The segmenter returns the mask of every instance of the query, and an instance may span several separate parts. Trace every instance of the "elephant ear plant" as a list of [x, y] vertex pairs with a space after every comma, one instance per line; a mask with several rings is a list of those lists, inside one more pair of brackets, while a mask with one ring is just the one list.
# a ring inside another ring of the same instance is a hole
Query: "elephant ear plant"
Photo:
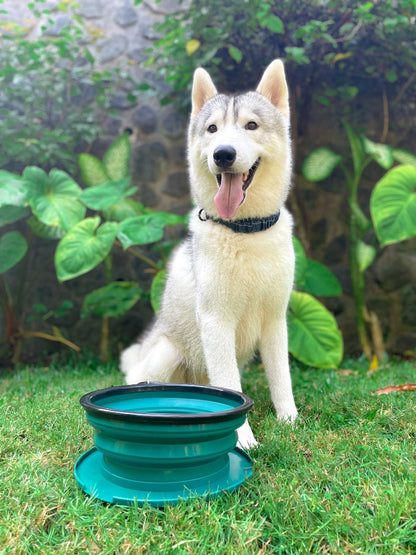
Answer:
[[[164, 226], [185, 223], [184, 217], [169, 213], [152, 211], [130, 197], [136, 191], [129, 176], [130, 144], [128, 135], [122, 135], [109, 148], [101, 160], [89, 154], [82, 154], [79, 159], [80, 172], [84, 189], [67, 173], [54, 169], [48, 174], [38, 167], [27, 167], [21, 176], [0, 171], [0, 225], [4, 228], [20, 220], [27, 223], [29, 233], [57, 242], [54, 258], [55, 269], [59, 282], [79, 278], [100, 264], [104, 264], [106, 269], [106, 283], [86, 296], [81, 309], [81, 317], [100, 316], [102, 320], [101, 355], [106, 359], [108, 352], [109, 319], [121, 316], [143, 296], [143, 288], [135, 282], [112, 281], [112, 251], [118, 248], [144, 261], [154, 275], [149, 296], [154, 310], [158, 309], [166, 275], [163, 257], [155, 262], [140, 250], [140, 246], [155, 243], [159, 246], [164, 234]], [[321, 367], [337, 366], [342, 358], [343, 347], [341, 334], [333, 317], [321, 303], [312, 296], [336, 295], [340, 293], [340, 286], [329, 270], [317, 262], [307, 259], [300, 242], [295, 241], [297, 260], [296, 289], [291, 296], [289, 316], [289, 347], [292, 355], [309, 365]], [[30, 244], [20, 230], [8, 231], [0, 237], [0, 293], [5, 311], [7, 326], [6, 341], [15, 347], [15, 360], [19, 354], [22, 338], [30, 334], [65, 343], [73, 348], [80, 349], [63, 337], [55, 327], [50, 334], [25, 331], [20, 324], [21, 314], [17, 314], [12, 301], [5, 274], [24, 258]]]
[[[175, 214], [152, 211], [130, 197], [137, 189], [130, 186], [131, 179], [129, 175], [130, 145], [128, 134], [118, 138], [109, 148], [102, 161], [90, 155], [81, 155], [79, 162], [82, 178], [87, 188], [83, 188], [65, 172], [54, 169], [48, 174], [38, 167], [27, 167], [21, 176], [0, 170], [0, 226], [4, 228], [18, 221], [25, 221], [29, 229], [28, 234], [33, 233], [45, 239], [57, 241], [54, 260], [58, 281], [66, 281], [83, 275], [102, 263], [106, 266], [106, 284], [85, 297], [82, 309], [82, 317], [97, 315], [103, 318], [101, 352], [103, 359], [108, 355], [108, 318], [120, 316], [132, 307], [143, 294], [143, 289], [135, 282], [122, 282], [112, 281], [112, 249], [119, 248], [139, 258], [147, 264], [157, 277], [156, 283], [160, 281], [159, 272], [163, 270], [164, 263], [162, 259], [155, 262], [139, 250], [140, 246], [157, 242], [163, 238], [165, 225], [184, 224], [184, 217]], [[21, 323], [21, 314], [17, 314], [4, 274], [18, 264], [25, 256], [30, 243], [19, 229], [5, 232], [0, 238], [0, 293], [6, 320], [6, 341], [15, 349], [14, 359], [18, 358], [23, 336], [36, 335], [64, 343], [74, 348], [80, 349], [59, 334], [49, 334], [23, 331]]]
[[[384, 356], [384, 341], [379, 320], [375, 312], [368, 311], [365, 304], [365, 271], [374, 261], [377, 251], [377, 247], [364, 241], [365, 234], [373, 228], [381, 247], [411, 238], [416, 236], [416, 156], [402, 149], [396, 149], [384, 144], [375, 143], [364, 136], [358, 136], [348, 123], [344, 122], [351, 152], [352, 163], [348, 167], [342, 156], [325, 147], [321, 147], [313, 151], [305, 160], [303, 166], [303, 174], [309, 181], [318, 182], [328, 178], [337, 166], [341, 168], [348, 188], [349, 218], [349, 260], [352, 288], [356, 311], [356, 324], [361, 347], [368, 360], [375, 355], [379, 359]], [[376, 162], [384, 169], [389, 171], [376, 184], [371, 195], [370, 204], [371, 222], [358, 203], [358, 191], [364, 170], [371, 162]], [[395, 162], [401, 164], [393, 168]]]
[[289, 351], [296, 358], [306, 364], [323, 368], [333, 368], [339, 365], [343, 356], [343, 338], [334, 317], [315, 296], [324, 297], [336, 296], [342, 293], [341, 287], [337, 279], [327, 267], [316, 261], [307, 258], [301, 243], [295, 237], [294, 244], [296, 258], [295, 281], [295, 289], [291, 295], [288, 316], [289, 338]]

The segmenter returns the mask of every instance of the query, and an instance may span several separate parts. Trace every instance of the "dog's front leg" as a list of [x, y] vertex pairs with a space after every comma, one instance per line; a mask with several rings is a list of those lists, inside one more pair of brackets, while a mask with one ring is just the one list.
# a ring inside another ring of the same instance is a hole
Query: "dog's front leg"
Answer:
[[272, 401], [275, 407], [277, 418], [293, 421], [297, 418], [297, 411], [293, 395], [289, 364], [288, 349], [287, 326], [285, 316], [276, 320], [268, 322], [267, 326], [262, 330], [262, 334], [260, 342], [260, 352], [269, 384]]
[[[218, 315], [208, 314], [202, 314], [199, 319], [201, 338], [210, 386], [230, 389], [242, 392], [240, 373], [236, 358], [235, 335], [235, 324], [226, 321]], [[248, 449], [257, 445], [257, 442], [247, 420], [238, 430], [238, 443], [243, 448]]]
[[221, 387], [241, 391], [241, 380], [236, 358], [235, 339], [235, 330], [233, 324], [229, 322], [225, 322], [219, 315], [205, 314], [200, 317], [200, 330], [202, 346], [210, 385], [217, 387]]

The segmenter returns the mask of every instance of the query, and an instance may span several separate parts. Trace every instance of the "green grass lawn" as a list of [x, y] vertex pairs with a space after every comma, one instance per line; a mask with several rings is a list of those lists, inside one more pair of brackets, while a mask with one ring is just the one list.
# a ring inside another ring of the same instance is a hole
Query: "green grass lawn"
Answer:
[[352, 372], [305, 369], [293, 365], [293, 382], [300, 418], [294, 426], [276, 423], [262, 370], [255, 366], [244, 377], [246, 391], [257, 402], [250, 414], [253, 429], [262, 445], [251, 452], [254, 461], [254, 474], [238, 491], [209, 500], [197, 499], [162, 509], [112, 506], [86, 496], [79, 488], [73, 474], [74, 463], [80, 455], [92, 445], [92, 430], [79, 403], [80, 396], [88, 391], [122, 383], [122, 377], [115, 366], [86, 361], [25, 368], [0, 376], [0, 553], [97, 553], [102, 554], [147, 553], [247, 554], [256, 553], [345, 553], [386, 554], [416, 553], [416, 392], [398, 393], [383, 396], [371, 395], [378, 387], [416, 381], [415, 363], [394, 362], [368, 376], [366, 362], [348, 362], [342, 367]]

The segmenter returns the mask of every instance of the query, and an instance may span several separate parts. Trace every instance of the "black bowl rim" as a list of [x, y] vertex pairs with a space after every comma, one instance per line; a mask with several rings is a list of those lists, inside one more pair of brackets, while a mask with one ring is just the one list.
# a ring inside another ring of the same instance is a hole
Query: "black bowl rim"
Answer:
[[[158, 424], [195, 424], [220, 422], [230, 420], [244, 415], [254, 406], [254, 401], [244, 393], [229, 389], [202, 385], [143, 382], [138, 384], [117, 386], [96, 390], [83, 395], [80, 399], [80, 403], [87, 413], [92, 415], [124, 422]], [[242, 403], [238, 406], [227, 410], [209, 413], [183, 413], [178, 414], [164, 413], [146, 413], [126, 411], [104, 407], [94, 404], [94, 402], [105, 397], [109, 397], [125, 393], [140, 391], [163, 391], [201, 393], [235, 400]]]

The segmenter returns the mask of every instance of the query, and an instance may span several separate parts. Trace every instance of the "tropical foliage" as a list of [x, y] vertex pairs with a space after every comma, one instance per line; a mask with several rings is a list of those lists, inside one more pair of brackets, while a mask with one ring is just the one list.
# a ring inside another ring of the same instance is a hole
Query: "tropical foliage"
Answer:
[[[86, 297], [82, 310], [83, 318], [93, 314], [103, 318], [102, 345], [102, 357], [107, 357], [109, 328], [108, 318], [121, 316], [142, 297], [143, 289], [134, 282], [111, 282], [112, 250], [116, 248], [122, 249], [148, 264], [155, 275], [163, 270], [163, 261], [155, 262], [139, 251], [138, 246], [154, 243], [162, 239], [165, 226], [184, 223], [184, 217], [175, 214], [152, 211], [130, 197], [137, 189], [130, 186], [129, 166], [130, 162], [130, 143], [128, 135], [124, 134], [111, 145], [105, 154], [102, 161], [88, 154], [80, 155], [79, 164], [86, 189], [77, 184], [70, 175], [60, 170], [54, 169], [48, 174], [39, 167], [27, 167], [21, 175], [4, 172], [0, 172], [0, 222], [3, 227], [20, 220], [25, 220], [31, 233], [56, 242], [54, 261], [57, 278], [61, 282], [82, 276], [104, 262], [108, 279], [106, 284]], [[12, 301], [2, 274], [14, 267], [27, 253], [29, 246], [28, 240], [21, 231], [13, 230], [4, 233], [0, 238], [0, 287], [7, 323], [7, 340], [12, 346], [26, 335], [34, 334], [20, 328], [19, 315], [14, 314]], [[48, 338], [68, 344], [56, 328]]]
[[400, 94], [406, 90], [408, 104], [416, 95], [415, 89], [411, 86], [416, 66], [414, 54], [414, 22], [416, 7], [413, 0], [353, 1], [345, 2], [313, 0], [309, 2], [302, 0], [254, 0], [246, 1], [232, 0], [225, 3], [221, 0], [192, 0], [189, 9], [169, 15], [156, 28], [161, 37], [151, 50], [149, 64], [157, 63], [173, 89], [172, 98], [183, 105], [189, 97], [182, 92], [190, 86], [192, 73], [199, 65], [208, 66], [217, 83], [226, 91], [253, 88], [259, 73], [259, 64], [277, 57], [286, 61], [293, 91], [298, 85], [303, 89], [307, 83], [309, 93], [325, 106], [334, 102], [346, 109], [362, 89], [374, 88], [387, 94], [392, 88]]
[[[366, 137], [357, 135], [348, 123], [344, 123], [351, 151], [351, 158], [349, 166], [342, 156], [325, 147], [320, 147], [309, 154], [303, 165], [303, 174], [308, 180], [319, 182], [329, 177], [338, 165], [342, 169], [349, 194], [349, 256], [350, 272], [356, 311], [357, 331], [363, 351], [369, 360], [374, 354], [380, 359], [384, 353], [384, 345], [379, 322], [376, 314], [367, 310], [364, 297], [365, 283], [365, 271], [374, 261], [377, 251], [376, 245], [365, 242], [364, 238], [373, 225], [381, 246], [398, 242], [416, 236], [416, 155], [401, 149], [396, 149], [384, 144], [375, 143]], [[365, 169], [371, 162], [376, 162], [385, 170], [389, 170], [381, 180], [377, 182], [371, 196], [370, 204], [372, 223], [368, 218], [358, 202], [360, 183]], [[391, 169], [395, 161], [402, 164]], [[370, 327], [372, 338], [368, 335], [367, 326]]]

